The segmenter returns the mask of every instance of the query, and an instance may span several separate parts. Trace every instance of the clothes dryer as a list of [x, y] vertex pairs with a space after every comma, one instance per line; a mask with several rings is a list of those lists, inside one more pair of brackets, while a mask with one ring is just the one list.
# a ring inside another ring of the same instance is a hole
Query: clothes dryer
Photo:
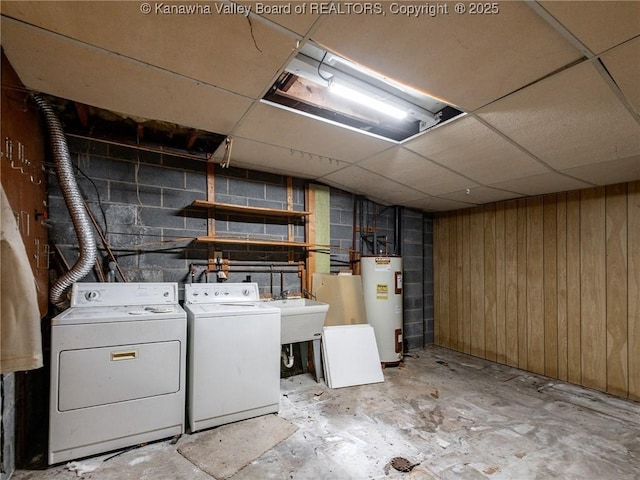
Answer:
[[77, 283], [72, 286], [71, 307], [52, 319], [50, 422], [48, 463], [53, 464], [173, 436], [184, 432], [186, 385], [186, 312], [178, 305], [178, 287], [176, 283]]

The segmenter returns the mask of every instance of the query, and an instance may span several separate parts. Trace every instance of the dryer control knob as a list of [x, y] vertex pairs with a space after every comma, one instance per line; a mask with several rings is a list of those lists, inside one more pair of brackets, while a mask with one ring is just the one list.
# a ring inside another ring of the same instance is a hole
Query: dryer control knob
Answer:
[[100, 295], [98, 291], [93, 290], [91, 291], [87, 291], [85, 294], [85, 299], [88, 301], [94, 301], [94, 300], [98, 299], [99, 295]]

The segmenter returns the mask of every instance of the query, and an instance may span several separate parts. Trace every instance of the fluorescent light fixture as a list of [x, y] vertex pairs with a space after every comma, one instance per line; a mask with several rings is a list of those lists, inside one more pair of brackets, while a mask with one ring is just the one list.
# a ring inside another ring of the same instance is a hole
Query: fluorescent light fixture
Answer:
[[375, 110], [396, 119], [401, 120], [407, 116], [407, 112], [376, 99], [356, 90], [337, 83], [335, 81], [330, 83], [329, 90], [331, 93], [364, 106]]
[[332, 53], [327, 63], [338, 62], [352, 69], [362, 73], [368, 77], [375, 78], [392, 87], [408, 94], [416, 98], [432, 98], [424, 93], [409, 86], [393, 80], [372, 70], [333, 54]]
[[461, 114], [461, 111], [443, 101], [352, 61], [341, 57], [310, 41], [304, 44], [278, 77], [263, 99], [296, 112], [320, 118], [333, 123], [391, 140], [402, 141], [450, 120]]

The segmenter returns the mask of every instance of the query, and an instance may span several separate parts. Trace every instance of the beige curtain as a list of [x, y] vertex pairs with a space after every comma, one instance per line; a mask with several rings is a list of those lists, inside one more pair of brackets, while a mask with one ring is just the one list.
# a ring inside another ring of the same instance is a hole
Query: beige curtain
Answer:
[[0, 185], [1, 199], [0, 221], [1, 225], [0, 240], [1, 245], [0, 256], [0, 314], [0, 373], [4, 373], [42, 368], [43, 362], [40, 320], [35, 281], [23, 242], [10, 205], [3, 189]]

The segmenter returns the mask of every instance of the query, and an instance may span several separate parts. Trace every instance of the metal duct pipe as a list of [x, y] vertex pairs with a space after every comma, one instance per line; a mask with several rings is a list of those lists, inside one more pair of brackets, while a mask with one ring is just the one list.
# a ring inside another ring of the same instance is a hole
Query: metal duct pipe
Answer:
[[50, 105], [37, 93], [34, 97], [35, 102], [44, 115], [49, 135], [49, 140], [55, 162], [56, 174], [67, 208], [70, 214], [79, 243], [80, 254], [78, 259], [71, 269], [56, 280], [49, 293], [50, 301], [56, 306], [60, 308], [65, 304], [64, 292], [72, 284], [85, 277], [93, 267], [96, 257], [96, 245], [90, 221], [84, 206], [76, 181], [64, 132], [60, 122]]

